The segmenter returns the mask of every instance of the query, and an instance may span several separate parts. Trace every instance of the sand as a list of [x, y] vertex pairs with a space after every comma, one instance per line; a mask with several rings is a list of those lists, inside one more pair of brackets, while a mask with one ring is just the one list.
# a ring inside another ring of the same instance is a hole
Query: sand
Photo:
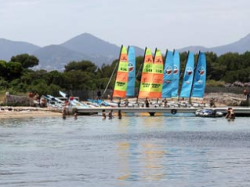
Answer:
[[[11, 118], [25, 118], [42, 117], [51, 117], [55, 116], [61, 117], [62, 115], [61, 113], [48, 110], [47, 108], [43, 108], [27, 107], [2, 107], [0, 111], [0, 119]], [[11, 108], [13, 110], [8, 110]]]

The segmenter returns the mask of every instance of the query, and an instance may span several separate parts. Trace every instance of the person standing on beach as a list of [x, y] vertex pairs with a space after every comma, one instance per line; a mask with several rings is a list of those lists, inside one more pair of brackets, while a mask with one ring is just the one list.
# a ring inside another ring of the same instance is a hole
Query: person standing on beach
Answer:
[[101, 98], [101, 91], [99, 89], [97, 92], [97, 99], [100, 100]]
[[149, 105], [149, 102], [147, 98], [146, 97], [145, 104], [148, 109]]

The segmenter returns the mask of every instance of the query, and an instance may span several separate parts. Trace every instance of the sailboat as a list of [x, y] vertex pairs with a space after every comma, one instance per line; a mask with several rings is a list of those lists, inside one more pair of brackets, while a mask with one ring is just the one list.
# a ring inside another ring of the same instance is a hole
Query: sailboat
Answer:
[[152, 67], [152, 71], [153, 75], [152, 74], [152, 79], [150, 87], [149, 97], [147, 98], [161, 98], [162, 94], [163, 76], [163, 60], [162, 55], [160, 50], [156, 48], [155, 53], [154, 62]]
[[147, 98], [149, 97], [151, 84], [153, 73], [153, 58], [152, 53], [150, 49], [146, 47], [145, 49], [143, 65], [141, 79], [140, 88], [138, 96], [138, 98]]
[[173, 73], [172, 84], [172, 88], [171, 97], [173, 98], [177, 98], [178, 96], [179, 87], [180, 71], [180, 55], [178, 51], [174, 50], [173, 55], [173, 59], [174, 63], [173, 68]]
[[188, 56], [184, 73], [183, 78], [183, 79], [180, 95], [181, 98], [190, 98], [191, 94], [192, 84], [193, 86], [194, 69], [194, 55], [191, 51], [190, 53], [189, 51]]
[[113, 98], [117, 97], [120, 98], [124, 98], [126, 97], [128, 77], [128, 61], [127, 48], [123, 46], [121, 46], [120, 56], [119, 59], [119, 63], [116, 78], [113, 94]]
[[128, 77], [128, 82], [126, 95], [127, 97], [131, 97], [135, 96], [135, 87], [136, 73], [135, 75], [136, 69], [136, 64], [135, 51], [134, 47], [129, 46], [128, 49], [128, 72], [129, 70]]
[[192, 97], [203, 98], [204, 96], [205, 87], [206, 83], [206, 58], [205, 53], [199, 51], [198, 60], [196, 67], [194, 78], [192, 92]]
[[165, 98], [171, 98], [172, 94], [173, 81], [174, 69], [174, 56], [172, 51], [166, 51], [165, 60], [164, 76], [163, 81], [162, 96], [160, 97]]

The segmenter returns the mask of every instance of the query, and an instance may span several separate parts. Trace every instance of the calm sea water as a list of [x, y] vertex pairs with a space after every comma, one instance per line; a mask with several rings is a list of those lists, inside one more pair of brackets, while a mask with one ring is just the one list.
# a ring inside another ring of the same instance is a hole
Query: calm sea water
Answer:
[[102, 121], [101, 116], [79, 116], [77, 120], [71, 117], [64, 120], [59, 117], [16, 119], [0, 119], [0, 186], [9, 187], [19, 186], [32, 187], [71, 187], [86, 186], [97, 187], [118, 186], [155, 187], [153, 186], [209, 187], [213, 186], [220, 187], [250, 186], [250, 118], [238, 118], [233, 122], [229, 122], [222, 118], [201, 118], [186, 116], [159, 116], [153, 117], [128, 115], [123, 117], [121, 121], [116, 118]]

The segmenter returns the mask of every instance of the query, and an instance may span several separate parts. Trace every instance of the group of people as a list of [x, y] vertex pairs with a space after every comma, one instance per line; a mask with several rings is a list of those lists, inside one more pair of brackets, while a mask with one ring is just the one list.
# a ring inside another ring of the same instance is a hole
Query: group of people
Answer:
[[[108, 119], [113, 119], [114, 118], [113, 111], [114, 110], [110, 110], [108, 114]], [[105, 110], [102, 110], [102, 119], [105, 120], [106, 118], [106, 114]], [[121, 110], [118, 110], [118, 119], [122, 119], [122, 115]]]

